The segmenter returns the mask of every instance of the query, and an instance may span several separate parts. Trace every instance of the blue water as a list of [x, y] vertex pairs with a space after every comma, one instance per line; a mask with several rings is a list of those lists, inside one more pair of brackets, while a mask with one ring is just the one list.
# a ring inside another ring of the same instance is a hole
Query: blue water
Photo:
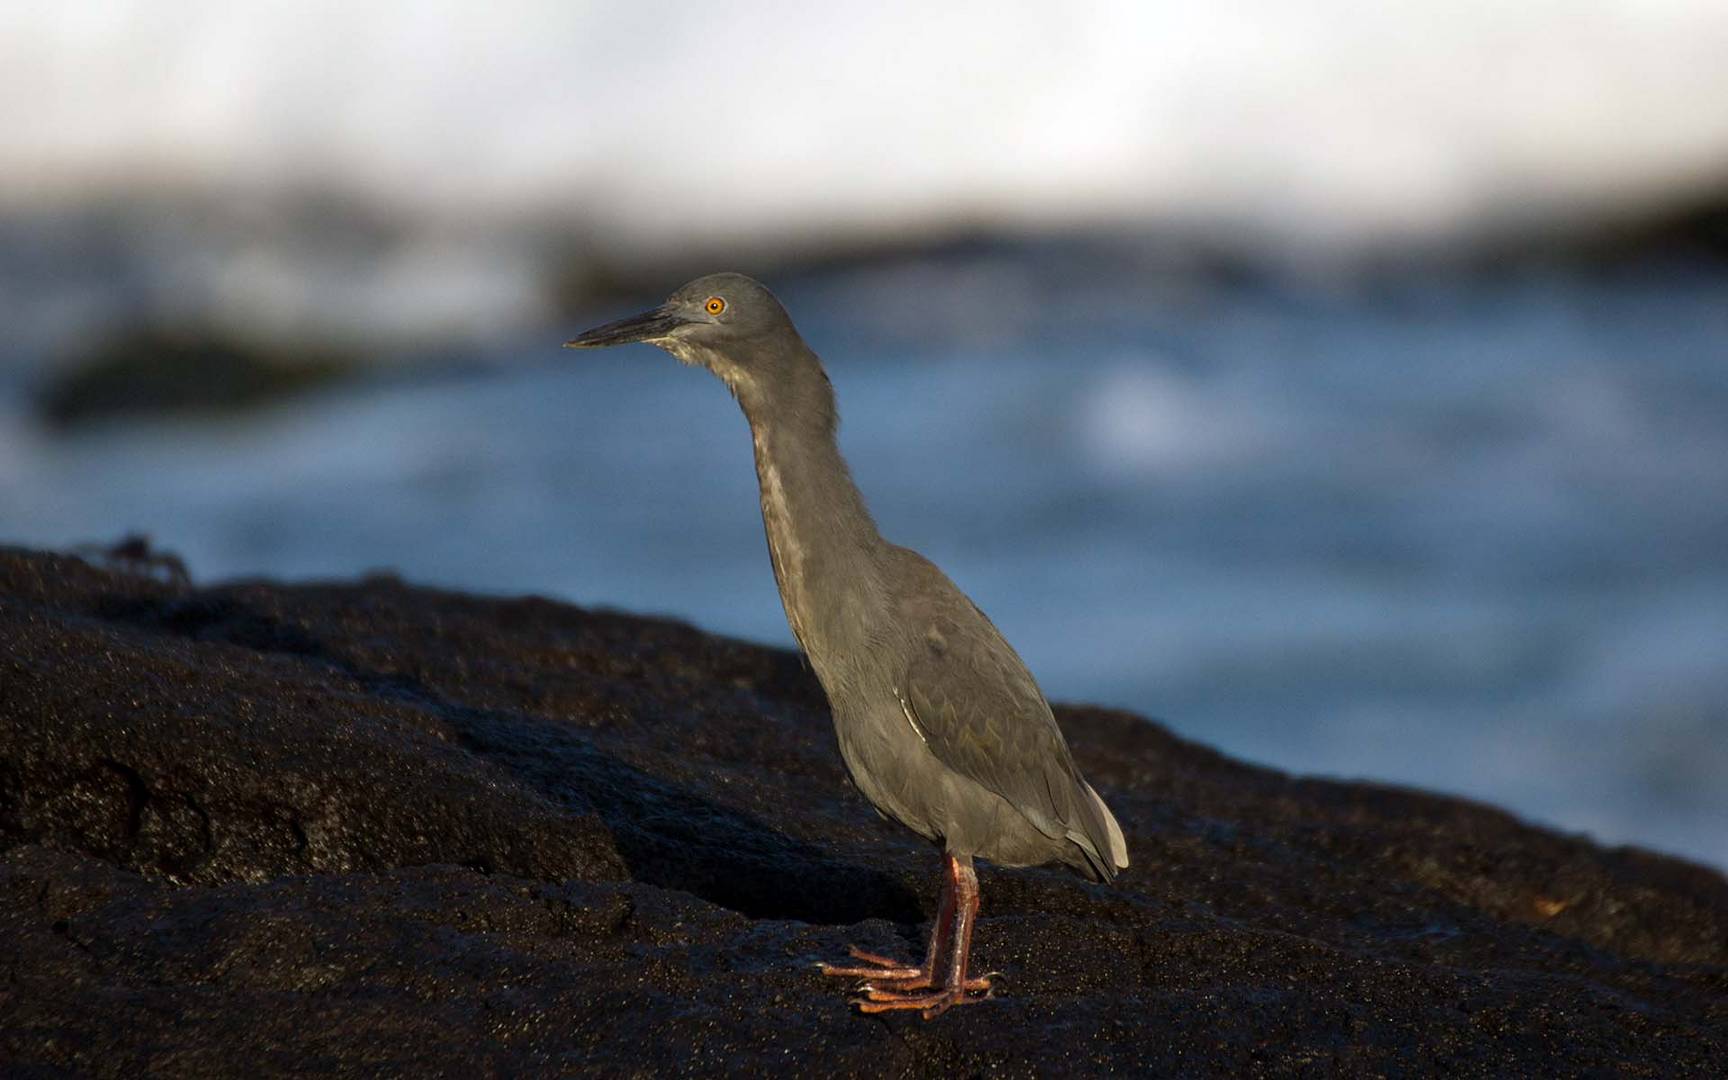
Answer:
[[[1149, 270], [977, 255], [786, 282], [780, 292], [830, 367], [844, 414], [842, 442], [885, 533], [941, 563], [1014, 640], [1051, 697], [1128, 706], [1231, 753], [1298, 771], [1403, 782], [1483, 798], [1543, 822], [1728, 865], [1728, 275], [1688, 269], [1586, 278], [1526, 275], [1452, 284], [1212, 282]], [[575, 324], [479, 357], [464, 372], [381, 379], [230, 420], [134, 423], [58, 437], [31, 424], [16, 385], [0, 403], [0, 539], [55, 548], [145, 530], [207, 581], [237, 575], [344, 578], [389, 567], [418, 582], [675, 614], [714, 631], [789, 645], [763, 545], [746, 426], [722, 386], [646, 347], [576, 356], [553, 347]]]

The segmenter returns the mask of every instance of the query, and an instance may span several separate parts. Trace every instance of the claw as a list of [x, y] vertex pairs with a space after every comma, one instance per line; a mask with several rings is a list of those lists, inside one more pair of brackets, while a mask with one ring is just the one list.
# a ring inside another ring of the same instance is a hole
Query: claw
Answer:
[[974, 923], [979, 904], [976, 879], [969, 858], [945, 855], [946, 873], [942, 898], [932, 930], [925, 964], [914, 966], [851, 945], [849, 955], [864, 966], [817, 965], [824, 976], [861, 979], [860, 996], [851, 1000], [863, 1014], [918, 1010], [926, 1021], [954, 1006], [974, 1003], [992, 998], [992, 980], [999, 972], [968, 978], [967, 965]]

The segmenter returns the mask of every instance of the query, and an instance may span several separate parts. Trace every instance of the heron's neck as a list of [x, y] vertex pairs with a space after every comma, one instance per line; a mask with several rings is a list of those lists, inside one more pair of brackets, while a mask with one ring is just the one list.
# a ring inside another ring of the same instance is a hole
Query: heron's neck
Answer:
[[772, 386], [752, 386], [738, 394], [752, 431], [764, 523], [774, 570], [790, 626], [826, 685], [844, 664], [844, 652], [881, 603], [880, 568], [884, 544], [837, 445], [838, 418], [833, 391], [815, 355], [807, 351], [779, 370]]

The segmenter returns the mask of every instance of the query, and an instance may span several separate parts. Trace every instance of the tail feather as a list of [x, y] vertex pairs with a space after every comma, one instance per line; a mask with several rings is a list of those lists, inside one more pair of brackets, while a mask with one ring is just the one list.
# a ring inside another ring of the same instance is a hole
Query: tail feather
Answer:
[[1119, 871], [1125, 869], [1130, 865], [1124, 835], [1117, 820], [1098, 794], [1088, 782], [1085, 786], [1086, 791], [1093, 801], [1106, 828], [1108, 835], [1108, 857], [1115, 870]]
[[1093, 813], [1086, 815], [1091, 818], [1083, 832], [1071, 830], [1068, 835], [1079, 850], [1085, 864], [1081, 869], [1092, 879], [1108, 883], [1122, 870], [1127, 868], [1129, 863], [1124, 836], [1116, 819], [1090, 784], [1080, 781]]

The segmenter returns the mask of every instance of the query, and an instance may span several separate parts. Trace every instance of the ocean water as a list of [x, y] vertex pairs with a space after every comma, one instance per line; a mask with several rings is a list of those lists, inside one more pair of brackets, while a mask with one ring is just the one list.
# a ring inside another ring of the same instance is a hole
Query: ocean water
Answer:
[[[1728, 865], [1728, 274], [1683, 266], [1590, 276], [1530, 273], [1438, 282], [1300, 284], [1273, 279], [1227, 280], [976, 252], [965, 258], [911, 261], [775, 284], [831, 370], [843, 411], [842, 445], [886, 535], [932, 556], [993, 616], [1055, 700], [1109, 703], [1156, 715], [1186, 736], [1286, 770], [1411, 784], [1488, 800], [1539, 822]], [[387, 567], [416, 582], [677, 615], [716, 632], [790, 645], [764, 549], [746, 424], [719, 383], [646, 347], [578, 355], [556, 349], [573, 324], [412, 377], [413, 367], [237, 418], [128, 422], [58, 436], [33, 423], [23, 382], [0, 384], [0, 540], [60, 548], [140, 530], [185, 557], [196, 577], [346, 578]]]

